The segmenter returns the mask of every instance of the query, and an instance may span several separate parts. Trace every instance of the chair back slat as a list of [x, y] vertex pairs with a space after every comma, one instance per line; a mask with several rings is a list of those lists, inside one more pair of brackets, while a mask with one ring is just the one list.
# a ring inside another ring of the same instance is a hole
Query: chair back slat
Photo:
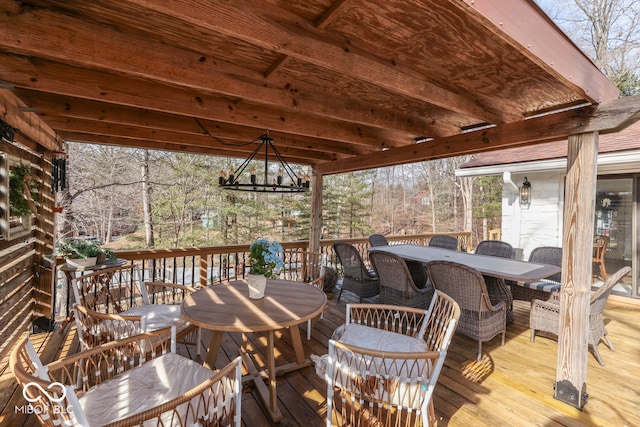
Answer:
[[379, 246], [384, 246], [388, 245], [388, 242], [385, 236], [381, 234], [374, 234], [369, 236], [368, 241], [369, 239], [370, 246], [374, 247]]
[[129, 308], [149, 303], [149, 298], [145, 286], [141, 285], [138, 269], [135, 265], [130, 264], [111, 268], [99, 270], [72, 279], [71, 284], [77, 303], [93, 311], [105, 313], [119, 313]]
[[[378, 276], [380, 287], [380, 298], [383, 303], [400, 305], [414, 307], [426, 308], [431, 300], [433, 293], [433, 288], [427, 280], [426, 271], [421, 263], [414, 262], [410, 264], [414, 269], [419, 269], [422, 273], [418, 274], [415, 272], [410, 271], [409, 263], [398, 256], [394, 254], [382, 252], [372, 252], [369, 257], [372, 264]], [[414, 274], [421, 278], [420, 286], [413, 281]]]
[[361, 256], [356, 247], [348, 243], [342, 242], [337, 242], [332, 246], [343, 268], [343, 278], [342, 283], [338, 297], [338, 302], [344, 290], [356, 293], [360, 298], [360, 302], [364, 298], [373, 297], [379, 293], [379, 280], [374, 270], [369, 270], [366, 266]]
[[[529, 257], [529, 262], [554, 265], [562, 267], [562, 248], [556, 247], [545, 246], [535, 248], [531, 253]], [[545, 280], [555, 281], [553, 282], [561, 283], [561, 271], [555, 274], [546, 278]]]
[[427, 268], [434, 287], [452, 298], [457, 302], [461, 310], [468, 310], [478, 312], [487, 311], [491, 304], [485, 282], [481, 273], [473, 268], [457, 263], [446, 261], [434, 261], [427, 264]]
[[341, 242], [334, 243], [334, 249], [343, 268], [343, 273], [345, 277], [357, 280], [362, 280], [369, 276], [368, 271], [360, 254], [354, 246], [350, 244]]
[[493, 256], [505, 258], [513, 258], [513, 249], [512, 245], [507, 242], [502, 241], [498, 240], [485, 240], [478, 243], [475, 252], [476, 254], [483, 255]]
[[612, 275], [609, 276], [602, 286], [592, 293], [590, 301], [591, 311], [591, 315], [601, 313], [604, 308], [605, 304], [615, 285], [632, 271], [630, 266], [624, 266]]
[[415, 291], [416, 287], [412, 279], [407, 266], [404, 260], [396, 255], [380, 252], [372, 252], [369, 257], [372, 264], [378, 275], [381, 286], [391, 288], [403, 293], [411, 294]]
[[425, 332], [424, 338], [428, 346], [430, 351], [447, 351], [461, 314], [459, 306], [453, 298], [446, 294], [440, 291], [435, 291], [427, 314]]
[[457, 237], [446, 235], [437, 235], [432, 237], [429, 241], [428, 246], [441, 248], [453, 250], [458, 250], [459, 242]]

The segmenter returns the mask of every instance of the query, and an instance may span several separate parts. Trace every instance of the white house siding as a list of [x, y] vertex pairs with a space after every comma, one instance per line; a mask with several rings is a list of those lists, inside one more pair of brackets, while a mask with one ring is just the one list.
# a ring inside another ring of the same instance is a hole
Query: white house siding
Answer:
[[[527, 209], [521, 208], [518, 195], [514, 193], [506, 184], [503, 189], [502, 218], [502, 240], [510, 243], [513, 247], [522, 249], [522, 258], [526, 260], [533, 249], [540, 246], [562, 246], [562, 215], [564, 204], [564, 182], [565, 174], [560, 172], [546, 172], [542, 173], [528, 172], [526, 176], [531, 184], [531, 206]], [[514, 183], [520, 183], [524, 181], [525, 174], [512, 174]]]

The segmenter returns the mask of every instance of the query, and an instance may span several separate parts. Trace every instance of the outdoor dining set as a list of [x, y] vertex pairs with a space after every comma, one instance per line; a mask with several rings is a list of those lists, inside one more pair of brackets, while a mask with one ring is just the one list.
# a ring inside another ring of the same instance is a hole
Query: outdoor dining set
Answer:
[[[326, 256], [310, 253], [303, 265], [302, 281], [268, 278], [264, 298], [251, 297], [245, 279], [198, 289], [172, 283], [144, 281], [134, 263], [99, 269], [70, 278], [76, 304], [72, 312], [82, 352], [43, 365], [28, 338], [23, 339], [11, 355], [11, 366], [28, 402], [43, 409], [36, 414], [42, 425], [179, 425], [241, 425], [242, 385], [254, 385], [272, 422], [282, 421], [283, 415], [278, 406], [277, 377], [312, 365], [326, 383], [326, 425], [434, 425], [435, 419], [432, 395], [456, 330], [478, 342], [477, 359], [483, 358], [482, 344], [498, 336], [504, 346], [507, 326], [513, 319], [513, 300], [531, 301], [530, 324], [532, 343], [537, 333], [558, 334], [562, 256], [562, 248], [540, 247], [531, 252], [528, 262], [512, 259], [513, 248], [506, 242], [491, 240], [480, 242], [473, 254], [461, 251], [457, 237], [435, 235], [427, 245], [389, 244], [382, 235], [372, 235], [365, 254], [349, 243], [337, 242], [332, 247], [343, 273], [337, 301], [347, 292], [355, 294], [360, 302], [346, 304], [346, 320], [327, 341], [326, 354], [305, 356], [299, 325], [306, 324], [308, 340], [315, 321], [322, 316], [328, 299], [323, 289]], [[604, 363], [596, 347], [602, 338], [613, 350], [601, 314], [612, 287], [631, 271], [627, 266], [608, 276], [603, 285], [592, 292], [589, 343], [600, 365]], [[240, 355], [229, 362], [217, 360], [225, 333], [242, 333]], [[255, 332], [266, 333], [266, 360], [259, 367], [246, 347], [247, 335]], [[276, 342], [280, 330], [288, 330], [295, 361], [276, 367]], [[213, 332], [202, 364], [176, 353], [176, 343], [189, 344], [200, 357], [203, 328]]]

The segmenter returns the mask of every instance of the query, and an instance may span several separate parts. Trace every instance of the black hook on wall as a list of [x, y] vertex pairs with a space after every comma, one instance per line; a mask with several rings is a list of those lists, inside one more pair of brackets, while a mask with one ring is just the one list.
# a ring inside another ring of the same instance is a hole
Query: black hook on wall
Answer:
[[15, 133], [16, 129], [15, 129], [7, 123], [0, 119], [0, 138], [6, 141], [7, 142], [12, 143], [14, 140]]

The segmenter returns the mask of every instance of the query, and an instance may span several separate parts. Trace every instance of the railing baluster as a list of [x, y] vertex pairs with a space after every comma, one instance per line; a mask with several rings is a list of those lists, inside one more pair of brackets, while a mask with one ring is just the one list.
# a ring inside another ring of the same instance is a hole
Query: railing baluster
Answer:
[[[244, 278], [247, 272], [250, 244], [244, 245], [229, 245], [216, 247], [182, 248], [174, 250], [164, 249], [120, 251], [114, 251], [117, 257], [131, 260], [141, 265], [143, 279], [148, 278], [155, 280], [161, 276], [165, 281], [170, 273], [167, 269], [170, 263], [167, 258], [172, 258], [173, 268], [170, 282], [194, 286], [202, 281], [206, 285], [231, 280], [233, 275], [238, 279]], [[301, 254], [309, 249], [309, 241], [297, 241], [293, 242], [281, 242], [284, 249], [283, 258], [285, 265], [281, 277], [290, 278], [294, 280], [300, 279], [300, 270], [302, 263]], [[360, 238], [336, 239], [321, 240], [318, 251], [325, 255], [327, 265], [337, 270], [338, 262], [332, 248], [333, 242], [344, 241], [356, 245], [364, 259], [368, 260], [367, 251], [369, 245], [366, 237]], [[411, 242], [425, 245], [436, 233], [426, 233], [418, 235], [387, 236], [390, 243], [394, 244]], [[468, 231], [445, 233], [456, 237], [460, 240], [462, 248], [470, 249], [471, 235]], [[202, 278], [196, 274], [203, 264]], [[158, 268], [158, 263], [162, 263], [162, 272]], [[64, 262], [60, 256], [59, 263]], [[191, 266], [188, 265], [190, 259]]]

